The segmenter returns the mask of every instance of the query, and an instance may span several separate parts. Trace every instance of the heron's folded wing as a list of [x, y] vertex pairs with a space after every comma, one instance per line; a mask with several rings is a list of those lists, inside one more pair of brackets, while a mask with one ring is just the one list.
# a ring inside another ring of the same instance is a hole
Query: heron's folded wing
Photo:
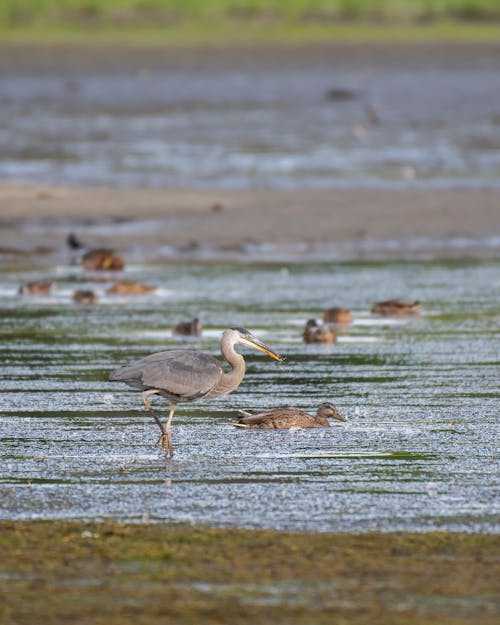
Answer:
[[145, 389], [152, 388], [163, 390], [168, 394], [183, 399], [203, 397], [216, 385], [222, 372], [222, 368], [219, 362], [211, 356], [194, 350], [171, 350], [153, 354], [118, 369], [111, 374], [110, 379], [123, 381], [135, 388]]

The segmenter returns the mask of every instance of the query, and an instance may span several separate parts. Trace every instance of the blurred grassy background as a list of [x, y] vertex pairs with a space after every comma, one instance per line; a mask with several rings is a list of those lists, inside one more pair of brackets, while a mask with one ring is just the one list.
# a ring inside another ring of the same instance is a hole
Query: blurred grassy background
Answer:
[[374, 40], [392, 38], [391, 33], [397, 39], [499, 39], [500, 27], [500, 0], [0, 0], [0, 33], [4, 41], [20, 39], [65, 39], [78, 38], [79, 33], [92, 33], [95, 39], [127, 40], [132, 32], [137, 44], [152, 37], [154, 43], [170, 41], [174, 43], [191, 42], [229, 41], [291, 41], [362, 38]]

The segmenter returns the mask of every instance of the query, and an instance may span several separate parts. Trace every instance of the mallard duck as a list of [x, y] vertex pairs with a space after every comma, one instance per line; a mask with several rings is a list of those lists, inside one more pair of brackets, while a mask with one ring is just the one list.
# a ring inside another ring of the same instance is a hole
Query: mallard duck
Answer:
[[114, 295], [139, 295], [151, 293], [155, 292], [158, 288], [152, 286], [133, 281], [124, 280], [116, 282], [110, 287], [106, 291], [107, 294]]
[[382, 301], [374, 304], [371, 309], [371, 313], [386, 316], [415, 315], [419, 314], [422, 309], [420, 302], [416, 300], [394, 299]]
[[172, 332], [174, 335], [193, 336], [201, 336], [202, 332], [202, 326], [198, 318], [194, 318], [193, 320], [180, 322], [173, 328]]
[[98, 303], [98, 297], [93, 290], [89, 290], [80, 289], [74, 291], [73, 296], [73, 300], [75, 303], [89, 305]]
[[316, 415], [311, 415], [297, 408], [291, 407], [279, 407], [270, 409], [260, 410], [238, 411], [238, 422], [232, 423], [235, 427], [261, 429], [315, 428], [326, 427], [330, 427], [329, 417], [344, 422], [347, 420], [340, 415], [335, 406], [330, 403], [321, 403], [317, 410]]
[[[82, 264], [85, 269], [95, 271], [122, 270], [125, 264], [121, 256], [111, 249], [107, 248], [97, 248], [93, 249], [89, 249], [82, 255], [81, 260]], [[67, 238], [66, 242], [69, 248], [74, 251], [82, 251], [87, 248], [74, 233], [70, 233]]]
[[336, 332], [328, 325], [319, 325], [315, 319], [311, 319], [307, 321], [303, 334], [303, 339], [305, 343], [336, 343]]
[[330, 323], [347, 324], [352, 322], [353, 318], [351, 312], [347, 308], [341, 307], [331, 307], [323, 312], [323, 321], [326, 323]]
[[84, 268], [88, 270], [101, 271], [111, 271], [122, 270], [125, 265], [123, 260], [114, 250], [106, 248], [98, 248], [87, 251], [82, 257], [82, 263]]
[[51, 293], [54, 286], [54, 282], [44, 281], [32, 281], [34, 282], [29, 282], [23, 285], [19, 288], [19, 295], [47, 295]]

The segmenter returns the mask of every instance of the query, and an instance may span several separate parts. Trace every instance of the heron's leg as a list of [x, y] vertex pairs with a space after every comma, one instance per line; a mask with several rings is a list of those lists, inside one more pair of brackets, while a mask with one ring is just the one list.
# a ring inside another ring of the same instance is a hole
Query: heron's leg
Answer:
[[148, 400], [147, 397], [152, 394], [157, 394], [161, 392], [159, 389], [150, 389], [142, 392], [142, 400], [145, 406], [154, 418], [160, 428], [162, 433], [162, 437], [165, 436], [165, 430], [161, 422], [157, 416], [154, 412], [152, 406]]
[[176, 407], [176, 403], [172, 402], [170, 411], [167, 422], [166, 429], [166, 440], [169, 454], [172, 459], [173, 456], [173, 448], [170, 430], [172, 420]]

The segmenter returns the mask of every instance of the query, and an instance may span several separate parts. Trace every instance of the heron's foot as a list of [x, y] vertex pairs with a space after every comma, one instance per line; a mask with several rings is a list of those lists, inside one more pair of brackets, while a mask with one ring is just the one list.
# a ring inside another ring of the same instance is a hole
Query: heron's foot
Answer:
[[168, 434], [164, 431], [160, 436], [158, 440], [157, 445], [159, 445], [161, 452], [165, 454], [167, 458], [173, 458], [173, 449]]

